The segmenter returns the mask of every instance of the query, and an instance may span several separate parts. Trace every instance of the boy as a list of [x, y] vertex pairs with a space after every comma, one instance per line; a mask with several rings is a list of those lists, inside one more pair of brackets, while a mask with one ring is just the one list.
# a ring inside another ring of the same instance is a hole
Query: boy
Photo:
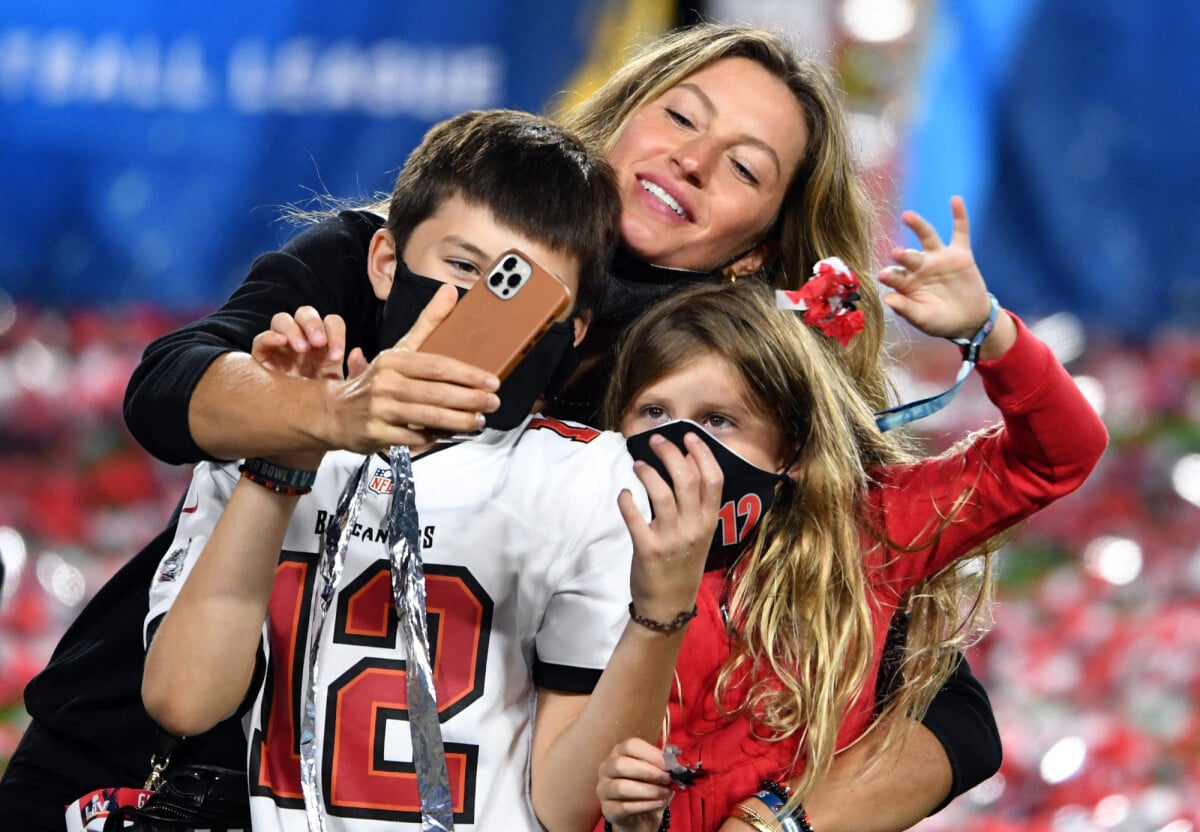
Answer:
[[[674, 495], [659, 482], [650, 487], [658, 520], [647, 525], [648, 504], [620, 437], [527, 415], [563, 364], [550, 334], [499, 389], [500, 410], [518, 413], [518, 427], [411, 446], [439, 711], [457, 828], [589, 829], [600, 815], [595, 792], [598, 762], [628, 732], [656, 737], [683, 630], [664, 633], [630, 620], [630, 593], [641, 621], [666, 622], [692, 607], [703, 564], [703, 547], [715, 524], [720, 478], [714, 459], [700, 445], [687, 458], [670, 448], [662, 453], [677, 483]], [[261, 460], [247, 460], [242, 478], [235, 464], [197, 466], [174, 540], [151, 589], [144, 695], [147, 709], [166, 729], [183, 736], [201, 732], [241, 708], [247, 728], [252, 816], [256, 831], [306, 829], [297, 738], [309, 659], [308, 613], [318, 588], [322, 530], [336, 510], [338, 494], [365, 459], [351, 452], [273, 457], [270, 463], [317, 474], [311, 488], [263, 488]], [[414, 351], [452, 304], [452, 294], [436, 282], [471, 283], [505, 249], [519, 247], [569, 286], [576, 301], [574, 322], [555, 325], [582, 338], [588, 308], [599, 290], [616, 231], [619, 205], [608, 168], [552, 123], [524, 113], [469, 113], [435, 127], [405, 164], [391, 201], [387, 224], [370, 235], [364, 262], [372, 287], [384, 306], [380, 337], [411, 331], [369, 365], [352, 353], [351, 373], [376, 384], [403, 378], [410, 392], [468, 376], [455, 361]], [[398, 637], [383, 535], [392, 487], [387, 462], [376, 456], [368, 468], [369, 486], [322, 633], [315, 723], [322, 756], [319, 771], [326, 828], [363, 830], [421, 823], [406, 720], [404, 651]], [[292, 354], [276, 340], [275, 368], [324, 376], [341, 361]], [[265, 332], [255, 344], [260, 359], [272, 336]], [[665, 571], [691, 578], [662, 581]]]

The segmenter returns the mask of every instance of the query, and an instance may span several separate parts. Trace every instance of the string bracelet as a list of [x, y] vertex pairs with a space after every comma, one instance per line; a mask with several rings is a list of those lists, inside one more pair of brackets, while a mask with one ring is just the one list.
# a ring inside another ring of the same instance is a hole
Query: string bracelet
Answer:
[[239, 467], [241, 476], [276, 493], [291, 496], [299, 496], [310, 493], [317, 477], [317, 471], [304, 471], [280, 465], [258, 457], [245, 459]]
[[633, 602], [631, 601], [628, 608], [630, 617], [634, 622], [646, 628], [667, 634], [673, 633], [685, 627], [698, 613], [698, 608], [694, 605], [691, 611], [681, 612], [670, 622], [662, 622], [648, 618], [637, 613]]

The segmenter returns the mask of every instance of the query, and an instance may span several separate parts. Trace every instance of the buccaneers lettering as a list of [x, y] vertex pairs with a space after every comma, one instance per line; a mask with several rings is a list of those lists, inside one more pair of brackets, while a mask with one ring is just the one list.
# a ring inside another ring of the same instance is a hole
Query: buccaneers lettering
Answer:
[[[377, 541], [382, 542], [386, 541], [386, 528], [366, 526], [360, 523], [355, 523], [350, 536], [372, 542]], [[318, 509], [314, 530], [314, 534], [324, 534], [330, 521], [332, 512]], [[421, 544], [422, 548], [430, 548], [433, 544], [435, 525], [423, 526]]]

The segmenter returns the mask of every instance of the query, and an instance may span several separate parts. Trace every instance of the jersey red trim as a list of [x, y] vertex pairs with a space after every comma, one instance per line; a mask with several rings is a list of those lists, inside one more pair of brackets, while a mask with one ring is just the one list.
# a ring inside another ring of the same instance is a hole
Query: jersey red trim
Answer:
[[600, 431], [584, 426], [567, 424], [558, 420], [542, 417], [537, 417], [528, 422], [527, 430], [542, 429], [548, 429], [567, 439], [583, 443], [589, 443], [600, 435]]

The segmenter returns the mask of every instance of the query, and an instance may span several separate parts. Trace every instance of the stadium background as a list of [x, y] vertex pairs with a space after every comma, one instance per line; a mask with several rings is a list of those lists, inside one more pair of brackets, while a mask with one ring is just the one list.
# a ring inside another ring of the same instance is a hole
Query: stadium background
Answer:
[[[721, 0], [685, 7], [663, 0], [467, 0], [393, 5], [277, 0], [255, 4], [44, 2], [0, 7], [0, 541], [6, 575], [0, 600], [0, 766], [24, 727], [21, 690], [88, 596], [166, 521], [187, 473], [153, 461], [128, 437], [119, 415], [124, 383], [148, 340], [219, 303], [240, 280], [253, 256], [295, 233], [279, 219], [281, 206], [323, 194], [351, 198], [389, 189], [396, 170], [429, 124], [464, 108], [503, 106], [553, 112], [590, 87], [631, 41], [701, 16], [782, 27], [840, 71], [861, 157], [884, 204], [893, 242], [899, 208], [915, 207], [948, 232], [948, 196], [961, 192], [971, 207], [977, 255], [996, 294], [1049, 340], [1106, 419], [1113, 446], [1083, 491], [1032, 520], [1003, 555], [998, 627], [970, 656], [993, 697], [1006, 748], [1002, 772], [920, 826], [921, 830], [1092, 830], [1190, 832], [1200, 821], [1200, 415], [1200, 165], [1193, 156], [1200, 143], [1200, 6], [1189, 0], [1160, 0], [1151, 12], [1117, 0]], [[892, 328], [897, 377], [910, 397], [946, 385], [958, 361], [953, 348]], [[920, 427], [932, 449], [990, 419], [991, 409], [973, 382], [951, 408]]]

